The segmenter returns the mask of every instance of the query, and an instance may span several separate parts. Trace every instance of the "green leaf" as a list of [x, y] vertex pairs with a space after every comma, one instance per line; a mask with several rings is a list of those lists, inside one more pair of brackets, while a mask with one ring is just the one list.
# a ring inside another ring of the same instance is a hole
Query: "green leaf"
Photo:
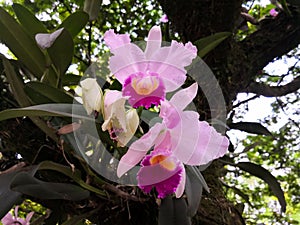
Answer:
[[176, 199], [169, 196], [165, 197], [167, 198], [162, 199], [161, 204], [159, 208], [158, 223], [158, 225], [191, 225], [191, 219], [187, 214], [187, 204], [184, 198], [182, 198]]
[[0, 203], [1, 201], [0, 208], [0, 218], [2, 218], [13, 206], [14, 205], [21, 204], [22, 200], [23, 201], [21, 193], [11, 190], [10, 186], [13, 181], [18, 174], [24, 171], [29, 175], [27, 176], [32, 176], [36, 173], [37, 169], [37, 167], [36, 166], [26, 167], [18, 166], [18, 165], [13, 169], [15, 170], [10, 172], [6, 171], [5, 173], [0, 174]]
[[210, 36], [202, 38], [198, 40], [194, 43], [197, 47], [198, 51], [198, 55], [199, 57], [203, 57], [216, 47], [223, 41], [231, 35], [233, 35], [229, 32], [220, 32]]
[[11, 208], [16, 204], [21, 204], [22, 200], [21, 196], [22, 194], [18, 192], [13, 191], [10, 189], [10, 185], [12, 181], [18, 172], [19, 171], [14, 171], [14, 172], [2, 174], [0, 174], [0, 203], [1, 201], [0, 208], [0, 218], [4, 217]]
[[285, 212], [286, 208], [286, 201], [285, 199], [283, 190], [281, 188], [280, 184], [274, 176], [267, 170], [261, 166], [250, 162], [241, 162], [237, 164], [236, 165], [236, 166], [245, 171], [265, 181], [269, 186], [274, 195], [277, 197], [281, 206], [282, 211]]
[[253, 122], [240, 122], [236, 123], [232, 123], [227, 125], [231, 128], [229, 129], [235, 129], [247, 132], [249, 133], [258, 134], [270, 136], [272, 136], [272, 134], [269, 130], [259, 123]]
[[88, 120], [95, 121], [93, 118], [87, 116], [86, 112], [82, 105], [70, 104], [65, 104], [61, 103], [63, 104], [45, 104], [32, 106], [23, 108], [11, 109], [4, 110], [0, 112], [0, 121], [8, 119], [26, 116], [51, 116], [70, 117]]
[[88, 13], [89, 17], [89, 20], [92, 21], [96, 19], [97, 18], [100, 11], [101, 3], [102, 5], [102, 0], [85, 0], [84, 5], [84, 11]]
[[192, 217], [193, 216], [195, 215], [199, 207], [200, 201], [202, 196], [203, 188], [202, 182], [198, 179], [196, 174], [189, 168], [192, 166], [187, 166], [186, 174], [187, 173], [185, 188], [185, 192], [187, 196], [188, 204], [188, 215]]
[[46, 84], [32, 81], [27, 83], [26, 82], [25, 89], [24, 89], [27, 94], [34, 102], [38, 104], [53, 103], [73, 103], [74, 98], [63, 91], [57, 88], [55, 88]]
[[0, 8], [0, 39], [13, 53], [26, 67], [34, 75], [38, 78], [41, 78], [44, 72], [46, 64], [45, 56], [37, 45], [34, 39], [31, 38], [16, 21], [13, 17], [6, 12], [3, 8]]
[[47, 30], [41, 21], [38, 20], [33, 13], [30, 12], [27, 8], [22, 5], [15, 3], [14, 3], [12, 7], [13, 7], [15, 13], [19, 21], [23, 27], [25, 31], [26, 31], [32, 36], [33, 40], [35, 36], [37, 33], [47, 33]]
[[55, 41], [50, 48], [47, 49], [48, 52], [52, 62], [56, 68], [57, 72], [57, 75], [58, 73], [60, 78], [64, 73], [65, 73], [72, 61], [74, 50], [74, 45], [72, 37], [68, 30], [64, 29]]
[[78, 186], [72, 184], [66, 183], [59, 183], [45, 182], [38, 179], [24, 172], [21, 172], [16, 175], [13, 180], [11, 184], [11, 189], [22, 193], [28, 195], [38, 198], [43, 199], [61, 199], [68, 200], [77, 201], [85, 199], [89, 197], [89, 191], [85, 190]]
[[41, 170], [53, 170], [64, 174], [72, 179], [83, 188], [90, 191], [95, 193], [103, 197], [106, 197], [106, 194], [102, 191], [94, 187], [89, 185], [81, 179], [80, 174], [76, 169], [75, 172], [72, 171], [70, 167], [62, 166], [64, 165], [59, 164], [49, 161], [44, 161], [38, 165], [38, 169]]
[[209, 189], [207, 184], [198, 167], [194, 166], [186, 166], [186, 175], [187, 173], [185, 191], [187, 196], [188, 204], [188, 215], [191, 216], [191, 217], [195, 215], [198, 209], [202, 195], [203, 187], [208, 193]]
[[27, 106], [31, 105], [31, 104], [24, 91], [24, 84], [20, 76], [16, 72], [14, 68], [9, 61], [9, 60], [4, 57], [1, 57], [3, 61], [3, 65], [5, 70], [5, 74], [8, 81], [10, 85], [15, 98], [20, 106], [24, 107]]
[[62, 86], [67, 86], [78, 85], [82, 77], [82, 76], [71, 74], [67, 74], [63, 75], [61, 79], [62, 83]]
[[85, 12], [81, 11], [77, 11], [65, 19], [59, 27], [59, 28], [63, 27], [68, 30], [73, 38], [76, 37], [79, 32], [84, 28], [87, 23], [89, 19], [89, 15]]

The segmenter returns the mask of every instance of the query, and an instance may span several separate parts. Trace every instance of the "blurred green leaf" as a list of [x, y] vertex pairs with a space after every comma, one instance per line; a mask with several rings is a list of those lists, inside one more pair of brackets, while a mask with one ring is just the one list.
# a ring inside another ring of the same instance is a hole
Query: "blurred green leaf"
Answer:
[[72, 61], [74, 50], [74, 45], [72, 37], [68, 30], [64, 29], [54, 42], [51, 47], [47, 49], [47, 50], [52, 61], [57, 70], [57, 73], [60, 77], [65, 73]]
[[0, 218], [4, 217], [15, 204], [19, 204], [22, 202], [21, 193], [13, 191], [10, 189], [10, 185], [12, 181], [18, 172], [19, 171], [14, 171], [14, 172], [2, 174], [0, 174], [0, 203], [1, 201], [0, 208]]
[[32, 106], [23, 108], [11, 109], [4, 110], [0, 112], [0, 121], [13, 118], [27, 116], [51, 116], [72, 117], [82, 119], [84, 119], [94, 121], [94, 119], [90, 117], [88, 117], [85, 110], [82, 105], [70, 104], [65, 104], [61, 103], [63, 104], [45, 104]]
[[42, 199], [60, 199], [77, 201], [85, 199], [89, 197], [89, 191], [85, 190], [78, 186], [72, 184], [66, 183], [59, 183], [45, 182], [38, 179], [24, 172], [21, 172], [16, 175], [13, 180], [10, 186], [12, 190], [20, 192], [27, 195]]
[[267, 170], [261, 166], [250, 162], [241, 162], [237, 164], [236, 165], [236, 166], [245, 171], [263, 180], [268, 184], [271, 189], [273, 193], [278, 199], [281, 206], [282, 211], [285, 212], [286, 208], [286, 202], [285, 198], [284, 193], [281, 188], [280, 184], [274, 176]]
[[216, 47], [223, 41], [231, 35], [233, 35], [229, 32], [220, 32], [210, 36], [202, 38], [198, 40], [193, 43], [197, 46], [198, 52], [198, 56], [202, 58], [203, 57]]
[[26, 83], [25, 88], [26, 89], [24, 89], [26, 93], [36, 104], [55, 103], [73, 103], [74, 98], [63, 91], [57, 88], [55, 88], [46, 84], [38, 82], [33, 81]]
[[65, 19], [59, 27], [59, 28], [63, 27], [68, 30], [73, 38], [84, 28], [87, 23], [89, 19], [89, 15], [85, 12], [81, 11], [77, 11]]
[[61, 77], [62, 85], [63, 86], [67, 86], [78, 85], [82, 77], [82, 76], [71, 74], [66, 74]]
[[102, 0], [85, 0], [84, 3], [84, 11], [88, 13], [89, 17], [90, 22], [91, 21], [96, 19], [97, 18], [100, 11], [101, 3], [102, 5]]
[[[203, 188], [203, 182], [202, 180], [198, 178], [198, 176], [197, 172], [194, 171], [196, 170], [200, 171], [198, 169], [191, 166], [187, 166], [186, 169], [186, 175], [187, 173], [186, 179], [185, 192], [187, 196], [188, 204], [188, 215], [191, 217], [195, 215], [199, 207], [200, 201], [202, 196]], [[206, 186], [207, 186], [206, 182], [204, 181]]]
[[235, 123], [232, 123], [227, 125], [231, 128], [229, 129], [235, 129], [247, 132], [249, 133], [258, 134], [270, 136], [272, 136], [272, 134], [269, 130], [259, 123], [253, 122], [239, 122]]
[[29, 33], [32, 37], [34, 39], [35, 34], [40, 33], [47, 33], [47, 29], [45, 27], [42, 22], [37, 19], [34, 14], [31, 13], [27, 8], [22, 5], [15, 3], [14, 3], [12, 7], [13, 7], [15, 13], [19, 21], [23, 27], [25, 31]]
[[159, 208], [158, 223], [158, 225], [171, 225], [169, 224], [176, 225], [191, 225], [191, 219], [187, 214], [187, 204], [184, 198], [173, 198], [170, 196], [165, 197], [167, 198], [162, 199], [161, 204]]
[[46, 64], [45, 56], [37, 45], [34, 39], [31, 38], [16, 21], [13, 17], [6, 12], [3, 8], [0, 8], [0, 41], [4, 43], [14, 54], [26, 67], [30, 71], [38, 78], [41, 78], [45, 70]]

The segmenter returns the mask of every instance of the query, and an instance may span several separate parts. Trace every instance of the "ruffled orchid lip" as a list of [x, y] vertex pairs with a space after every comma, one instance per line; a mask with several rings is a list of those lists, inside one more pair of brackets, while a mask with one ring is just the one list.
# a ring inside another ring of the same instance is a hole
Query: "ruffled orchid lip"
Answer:
[[183, 170], [182, 165], [177, 159], [168, 152], [164, 153], [158, 153], [154, 151], [149, 155], [145, 157], [141, 164], [142, 166], [137, 176], [139, 186], [145, 193], [149, 193], [154, 187], [158, 194], [158, 198], [163, 198], [170, 194], [175, 193], [177, 188], [181, 182]]
[[159, 105], [161, 101], [165, 99], [165, 88], [163, 83], [161, 79], [158, 74], [149, 72], [145, 73], [140, 72], [132, 74], [126, 79], [123, 88], [123, 96], [129, 96], [128, 102], [135, 108], [143, 106], [147, 109], [154, 105], [155, 106]]

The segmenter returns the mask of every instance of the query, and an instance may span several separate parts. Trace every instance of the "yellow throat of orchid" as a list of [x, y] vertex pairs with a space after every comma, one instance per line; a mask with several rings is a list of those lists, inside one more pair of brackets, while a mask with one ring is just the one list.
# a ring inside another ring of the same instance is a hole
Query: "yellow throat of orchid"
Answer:
[[159, 80], [157, 77], [151, 76], [152, 77], [138, 78], [133, 78], [132, 81], [131, 85], [136, 92], [137, 94], [142, 95], [148, 95], [150, 94], [158, 88], [159, 84]]
[[155, 155], [157, 156], [152, 156], [150, 159], [150, 163], [151, 165], [160, 164], [162, 166], [166, 169], [170, 171], [172, 171], [176, 168], [176, 164], [172, 159], [171, 157], [163, 155]]

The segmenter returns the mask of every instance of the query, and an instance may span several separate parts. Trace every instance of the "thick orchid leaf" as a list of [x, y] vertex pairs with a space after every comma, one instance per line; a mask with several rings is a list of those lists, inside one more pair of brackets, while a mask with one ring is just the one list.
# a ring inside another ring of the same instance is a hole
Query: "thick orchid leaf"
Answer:
[[10, 186], [12, 190], [41, 199], [61, 199], [68, 200], [77, 201], [85, 199], [89, 197], [89, 191], [86, 190], [76, 185], [71, 184], [67, 183], [59, 183], [45, 182], [38, 179], [24, 172], [21, 172], [16, 175], [13, 180]]
[[45, 104], [27, 107], [23, 108], [11, 109], [4, 110], [0, 112], [0, 121], [8, 119], [26, 116], [53, 116], [68, 117], [72, 117], [82, 119], [90, 120], [94, 121], [94, 119], [86, 115], [86, 112], [82, 105], [70, 104], [60, 104], [56, 103], [58, 104]]
[[45, 56], [37, 45], [34, 39], [29, 36], [15, 19], [2, 8], [0, 8], [0, 41], [4, 43], [13, 53], [26, 67], [32, 74], [38, 78], [42, 77], [45, 70], [46, 64]]
[[161, 204], [159, 210], [158, 221], [158, 225], [171, 225], [169, 224], [176, 225], [191, 225], [191, 219], [187, 214], [187, 204], [184, 198], [182, 198], [176, 199], [169, 196], [163, 199], [162, 198]]
[[240, 122], [236, 123], [232, 123], [228, 125], [230, 129], [235, 129], [247, 132], [249, 133], [258, 134], [270, 136], [272, 136], [272, 134], [269, 130], [259, 123], [253, 122]]
[[274, 176], [267, 170], [261, 166], [250, 162], [241, 162], [237, 164], [236, 165], [236, 166], [245, 171], [265, 181], [269, 186], [273, 193], [278, 199], [281, 206], [282, 211], [285, 212], [286, 208], [286, 201], [285, 199], [283, 190], [281, 188], [280, 184]]
[[204, 186], [206, 190], [209, 190], [207, 185], [202, 175], [197, 167], [193, 166], [187, 166], [186, 169], [186, 174], [187, 172], [185, 191], [187, 196], [188, 204], [188, 215], [191, 217], [195, 215], [197, 211], [198, 210], [202, 195], [203, 190]]
[[[33, 81], [31, 82], [26, 83], [25, 87], [25, 91], [32, 101], [33, 100], [36, 104], [55, 103], [73, 103], [73, 97], [61, 90], [48, 85], [43, 83]], [[45, 100], [49, 100], [47, 101], [45, 103]]]
[[61, 77], [62, 86], [65, 86], [78, 85], [79, 83], [82, 78], [82, 76], [71, 74], [66, 74]]
[[77, 11], [65, 19], [59, 27], [60, 28], [64, 27], [64, 28], [68, 30], [73, 38], [84, 28], [87, 23], [89, 19], [89, 15], [85, 12], [81, 11]]
[[49, 161], [44, 161], [38, 165], [38, 170], [53, 170], [61, 173], [69, 177], [73, 180], [83, 188], [90, 191], [95, 193], [101, 196], [105, 197], [106, 195], [104, 192], [92, 186], [91, 186], [81, 179], [80, 173], [76, 170], [73, 172], [70, 167], [62, 166], [64, 165], [59, 164]]
[[49, 55], [51, 59], [51, 60], [55, 67], [60, 78], [64, 73], [65, 73], [72, 61], [73, 56], [74, 52], [74, 46], [73, 39], [70, 33], [67, 29], [63, 29], [63, 30], [60, 35], [59, 35], [51, 46], [48, 50]]
[[9, 210], [16, 204], [21, 204], [22, 200], [21, 195], [22, 197], [22, 194], [18, 192], [14, 191], [11, 190], [10, 187], [11, 182], [14, 178], [18, 172], [14, 171], [14, 172], [2, 174], [0, 174], [0, 203], [1, 201], [0, 208], [0, 218], [1, 218], [6, 215]]
[[198, 40], [194, 43], [197, 47], [198, 51], [198, 55], [199, 57], [203, 57], [211, 51], [232, 34], [229, 32], [220, 32], [210, 36], [202, 38]]
[[41, 21], [38, 20], [33, 13], [30, 12], [27, 8], [22, 5], [15, 3], [14, 3], [12, 7], [13, 7], [15, 13], [19, 21], [23, 27], [25, 31], [27, 31], [34, 40], [34, 36], [38, 33], [47, 33], [47, 30]]
[[3, 65], [5, 70], [5, 74], [7, 79], [9, 83], [15, 98], [20, 106], [24, 107], [27, 106], [31, 105], [31, 104], [24, 91], [24, 83], [22, 80], [21, 76], [18, 74], [16, 72], [14, 68], [11, 64], [8, 59], [4, 58], [3, 59]]
[[0, 203], [1, 201], [0, 208], [0, 218], [1, 218], [8, 213], [7, 212], [13, 207], [13, 205], [19, 204], [23, 201], [21, 193], [11, 190], [10, 186], [13, 181], [18, 174], [21, 173], [25, 173], [29, 175], [27, 176], [32, 176], [36, 173], [37, 169], [36, 165], [31, 167], [22, 167], [18, 168], [18, 167], [14, 168], [14, 170], [10, 172], [6, 171], [6, 173], [0, 174]]

